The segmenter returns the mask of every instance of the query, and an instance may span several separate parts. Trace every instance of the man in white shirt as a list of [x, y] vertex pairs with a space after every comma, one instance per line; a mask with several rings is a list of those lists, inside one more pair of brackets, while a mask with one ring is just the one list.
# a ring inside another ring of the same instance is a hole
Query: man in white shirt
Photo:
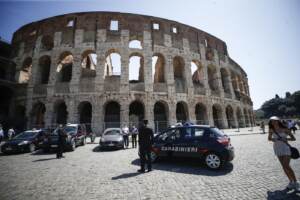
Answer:
[[2, 125], [0, 123], [0, 145], [4, 137], [4, 132], [2, 128]]

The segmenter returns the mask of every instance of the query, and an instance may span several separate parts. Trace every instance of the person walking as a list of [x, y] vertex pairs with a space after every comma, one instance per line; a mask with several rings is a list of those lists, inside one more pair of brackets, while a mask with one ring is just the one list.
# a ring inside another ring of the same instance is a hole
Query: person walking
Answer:
[[290, 182], [287, 186], [287, 189], [294, 189], [300, 192], [300, 188], [299, 183], [298, 183], [294, 172], [290, 165], [291, 153], [291, 152], [290, 148], [286, 141], [294, 141], [296, 140], [293, 134], [291, 134], [290, 130], [286, 127], [278, 117], [274, 116], [270, 118], [269, 123], [269, 131], [268, 140], [272, 142], [273, 142], [273, 147], [275, 155], [277, 156], [282, 167], [284, 171]]
[[264, 135], [265, 133], [265, 125], [263, 120], [260, 125], [261, 128], [263, 132]]
[[0, 123], [0, 145], [1, 143], [4, 138], [4, 132], [2, 128], [2, 125]]
[[[145, 171], [145, 162], [147, 161], [147, 164], [148, 172], [152, 171], [152, 167], [150, 155], [151, 151], [151, 147], [153, 143], [154, 134], [152, 129], [147, 127], [148, 121], [149, 120], [143, 120], [143, 124], [139, 130], [138, 129], [138, 133], [139, 131], [138, 138], [140, 157], [140, 161], [141, 169], [138, 170], [138, 172], [144, 173]], [[147, 159], [146, 158], [147, 156]]]
[[125, 148], [128, 148], [129, 144], [129, 129], [125, 124], [122, 129], [122, 131], [124, 143]]
[[9, 140], [13, 138], [15, 136], [15, 132], [13, 128], [10, 128], [8, 131], [8, 136]]
[[132, 139], [132, 148], [136, 148], [137, 146], [137, 140], [138, 130], [134, 125], [132, 128], [131, 134], [132, 133], [131, 135]]
[[60, 124], [58, 130], [57, 129], [58, 137], [58, 146], [57, 151], [56, 158], [59, 159], [63, 157], [64, 157], [63, 154], [65, 147], [67, 135], [63, 128], [63, 126], [64, 125]]

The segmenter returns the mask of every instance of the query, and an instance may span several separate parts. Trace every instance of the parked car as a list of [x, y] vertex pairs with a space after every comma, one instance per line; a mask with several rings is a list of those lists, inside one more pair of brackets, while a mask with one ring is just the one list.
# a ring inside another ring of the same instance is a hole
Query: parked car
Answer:
[[1, 151], [4, 153], [13, 153], [28, 152], [32, 152], [36, 150], [39, 146], [38, 145], [42, 140], [45, 133], [43, 130], [28, 130], [23, 132], [22, 132], [6, 142], [1, 146]]
[[153, 145], [151, 151], [151, 161], [154, 162], [160, 157], [188, 157], [201, 159], [205, 163], [208, 168], [213, 169], [218, 169], [223, 167], [225, 163], [233, 160], [234, 156], [234, 147], [231, 145], [230, 138], [217, 128], [215, 127], [200, 125], [184, 125], [170, 128], [164, 131], [158, 135], [154, 137]]
[[116, 148], [120, 149], [124, 148], [124, 142], [122, 132], [123, 131], [119, 128], [109, 128], [105, 130], [100, 139], [99, 146], [100, 144], [100, 148]]
[[[86, 129], [84, 124], [68, 124], [63, 128], [67, 135], [66, 142], [66, 150], [74, 151], [75, 150], [77, 146], [82, 145], [82, 146], [86, 144]], [[43, 151], [46, 152], [50, 151], [52, 149], [56, 149], [58, 146], [58, 132], [57, 134], [58, 128], [56, 128], [53, 132], [46, 137], [44, 139], [42, 147]]]

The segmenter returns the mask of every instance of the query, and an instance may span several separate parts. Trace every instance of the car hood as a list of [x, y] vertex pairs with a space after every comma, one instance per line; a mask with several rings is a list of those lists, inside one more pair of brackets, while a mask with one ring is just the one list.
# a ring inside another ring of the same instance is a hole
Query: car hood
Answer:
[[101, 139], [105, 141], [121, 141], [119, 140], [124, 138], [120, 135], [104, 135], [104, 137], [103, 135]]

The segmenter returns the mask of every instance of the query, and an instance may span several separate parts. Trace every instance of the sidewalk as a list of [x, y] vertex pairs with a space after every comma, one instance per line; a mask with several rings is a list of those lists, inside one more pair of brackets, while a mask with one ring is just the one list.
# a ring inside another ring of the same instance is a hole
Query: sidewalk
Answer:
[[[237, 129], [238, 128], [232, 129], [222, 129], [223, 132], [229, 136], [233, 136], [246, 135], [258, 134], [262, 134], [262, 131], [259, 126], [255, 126], [257, 127], [249, 127]], [[266, 126], [265, 133], [268, 133], [268, 130]]]

